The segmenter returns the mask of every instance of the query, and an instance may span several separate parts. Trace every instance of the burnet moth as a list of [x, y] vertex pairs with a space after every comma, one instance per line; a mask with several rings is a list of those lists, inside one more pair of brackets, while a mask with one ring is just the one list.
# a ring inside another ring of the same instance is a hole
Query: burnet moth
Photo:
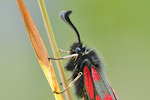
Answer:
[[81, 40], [80, 41], [80, 36], [77, 30], [70, 20], [69, 15], [73, 12], [71, 11], [64, 11], [60, 13], [60, 18], [68, 24], [75, 32], [77, 36], [78, 42], [73, 43], [71, 47], [70, 46], [70, 51], [66, 51], [60, 50], [61, 52], [70, 54], [71, 55], [60, 58], [48, 58], [54, 60], [58, 60], [70, 58], [68, 63], [65, 68], [69, 71], [72, 71], [72, 75], [68, 79], [72, 78], [72, 82], [68, 85], [70, 86], [64, 90], [64, 91], [60, 92], [55, 91], [54, 93], [62, 93], [68, 89], [69, 88], [74, 84], [75, 86], [76, 91], [76, 95], [80, 98], [82, 98], [85, 100], [119, 100], [115, 94], [112, 88], [106, 78], [104, 72], [102, 64], [99, 57], [94, 50], [88, 48], [83, 46]]

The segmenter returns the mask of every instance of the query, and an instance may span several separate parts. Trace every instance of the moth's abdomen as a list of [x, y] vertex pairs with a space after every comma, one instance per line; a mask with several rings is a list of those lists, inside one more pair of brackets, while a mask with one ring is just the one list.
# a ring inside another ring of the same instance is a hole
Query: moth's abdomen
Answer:
[[[75, 92], [78, 97], [81, 98], [83, 97], [85, 91], [84, 87], [84, 83], [83, 79], [84, 81], [83, 76], [82, 76], [76, 81], [75, 86]], [[77, 77], [77, 76], [79, 72], [80, 71], [75, 71], [73, 74], [72, 80]]]

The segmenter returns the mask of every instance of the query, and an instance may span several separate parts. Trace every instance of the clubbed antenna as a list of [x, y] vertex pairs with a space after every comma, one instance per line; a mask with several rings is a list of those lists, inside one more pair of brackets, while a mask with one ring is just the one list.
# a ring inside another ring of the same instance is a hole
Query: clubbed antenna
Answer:
[[72, 23], [69, 17], [69, 15], [73, 12], [71, 11], [64, 11], [60, 12], [60, 18], [70, 26], [75, 32], [76, 33], [79, 44], [81, 44], [80, 36], [79, 33], [76, 28]]

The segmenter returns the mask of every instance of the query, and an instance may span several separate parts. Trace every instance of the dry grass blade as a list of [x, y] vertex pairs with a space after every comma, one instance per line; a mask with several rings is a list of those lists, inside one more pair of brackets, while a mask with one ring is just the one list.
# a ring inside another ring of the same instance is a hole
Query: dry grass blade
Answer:
[[[16, 0], [17, 5], [19, 9], [23, 20], [27, 30], [29, 36], [33, 47], [38, 59], [41, 66], [49, 83], [53, 91], [60, 91], [55, 75], [55, 72], [54, 74], [53, 68], [51, 63], [48, 59], [48, 54], [44, 44], [39, 34], [37, 28], [36, 30], [36, 26], [35, 26], [33, 21], [29, 13], [22, 0]], [[54, 94], [56, 99], [57, 100], [63, 100], [63, 98], [61, 94]]]

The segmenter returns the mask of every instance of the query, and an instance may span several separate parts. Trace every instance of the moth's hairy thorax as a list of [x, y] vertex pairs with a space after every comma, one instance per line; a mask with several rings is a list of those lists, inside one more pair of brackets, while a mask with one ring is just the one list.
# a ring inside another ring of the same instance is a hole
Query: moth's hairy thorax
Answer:
[[76, 57], [71, 58], [68, 63], [67, 62], [66, 69], [69, 71], [74, 71], [72, 70], [76, 67], [74, 66], [78, 66], [77, 68], [79, 69], [79, 67], [83, 61], [87, 59], [90, 60], [93, 65], [97, 67], [100, 67], [100, 61], [99, 57], [95, 51], [86, 47], [82, 47], [82, 44], [77, 43], [73, 43], [71, 47], [70, 48], [70, 55], [77, 53], [75, 51], [77, 47], [78, 49], [78, 46], [81, 50], [81, 52], [77, 54], [79, 55]]

